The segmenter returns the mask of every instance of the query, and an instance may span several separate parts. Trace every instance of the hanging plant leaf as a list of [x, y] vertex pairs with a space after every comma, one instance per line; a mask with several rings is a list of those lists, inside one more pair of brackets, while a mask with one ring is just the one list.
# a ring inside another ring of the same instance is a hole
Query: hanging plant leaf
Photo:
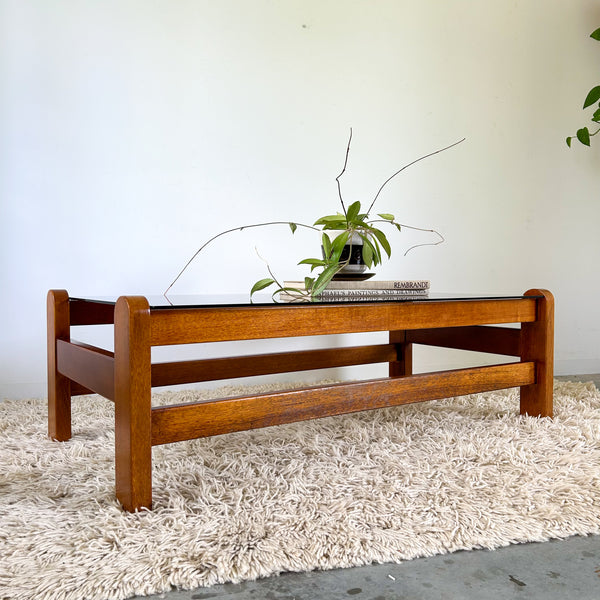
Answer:
[[597, 28], [590, 36], [590, 37], [598, 41], [600, 41], [600, 28]]
[[297, 224], [292, 222], [290, 222], [289, 225], [292, 232], [294, 234], [297, 229]]
[[589, 131], [587, 127], [585, 127], [578, 130], [576, 135], [577, 135], [578, 140], [583, 144], [587, 146], [590, 146], [590, 136]]
[[600, 100], [600, 84], [591, 89], [586, 98], [583, 107], [584, 109], [590, 106], [599, 100]]

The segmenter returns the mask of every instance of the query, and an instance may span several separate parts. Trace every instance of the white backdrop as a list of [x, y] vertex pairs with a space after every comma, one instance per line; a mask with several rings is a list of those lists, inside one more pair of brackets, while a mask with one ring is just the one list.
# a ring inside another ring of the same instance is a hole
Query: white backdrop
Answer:
[[[434, 292], [520, 293], [532, 287], [547, 287], [556, 297], [556, 372], [573, 373], [600, 372], [599, 276], [600, 140], [590, 149], [565, 147], [564, 138], [588, 121], [580, 108], [587, 91], [599, 81], [600, 45], [587, 36], [600, 25], [598, 0], [419, 0], [284, 0], [156, 1], [0, 0], [0, 398], [45, 394], [45, 295], [49, 288], [67, 288], [71, 294], [160, 294], [202, 242], [227, 227], [278, 219], [307, 222], [338, 209], [335, 177], [341, 170], [349, 127], [355, 129], [348, 170], [342, 181], [346, 200], [368, 202], [391, 172], [415, 158], [466, 136], [462, 145], [412, 167], [386, 187], [377, 207], [412, 225], [438, 228], [448, 240], [441, 246], [419, 249], [403, 257], [405, 248], [428, 237], [392, 233], [395, 253], [378, 273], [379, 277], [430, 278]], [[305, 275], [295, 262], [317, 252], [313, 237], [280, 228], [233, 234], [202, 254], [175, 287], [173, 293], [244, 292], [266, 272], [255, 247], [283, 279]], [[430, 350], [418, 352], [419, 370], [458, 365], [462, 359]]]

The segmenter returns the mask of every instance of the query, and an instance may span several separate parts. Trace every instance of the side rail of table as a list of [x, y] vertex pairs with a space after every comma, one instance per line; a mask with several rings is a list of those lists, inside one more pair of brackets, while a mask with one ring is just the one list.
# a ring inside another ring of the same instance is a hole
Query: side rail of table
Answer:
[[[151, 507], [151, 449], [154, 445], [321, 417], [516, 386], [521, 386], [521, 412], [537, 416], [552, 416], [553, 338], [553, 297], [546, 290], [530, 290], [523, 299], [288, 306], [151, 310], [144, 297], [121, 297], [114, 306], [90, 301], [70, 300], [66, 290], [53, 290], [48, 293], [48, 343], [49, 435], [56, 440], [68, 440], [71, 435], [70, 399], [73, 395], [96, 392], [115, 402], [116, 494], [126, 511]], [[389, 362], [389, 377], [257, 395], [151, 408], [151, 388], [157, 386], [378, 362]], [[389, 331], [389, 343], [376, 345], [277, 353], [261, 355], [151, 364], [151, 346], [357, 332]], [[517, 356], [519, 362], [416, 375], [412, 374], [412, 344], [423, 344]], [[114, 323], [115, 353], [70, 340], [71, 326]], [[521, 329], [498, 328], [498, 324], [521, 323]]]

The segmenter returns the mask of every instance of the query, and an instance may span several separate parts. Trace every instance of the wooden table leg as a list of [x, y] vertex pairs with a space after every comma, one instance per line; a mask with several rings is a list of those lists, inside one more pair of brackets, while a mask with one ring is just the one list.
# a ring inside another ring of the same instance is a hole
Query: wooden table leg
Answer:
[[392, 377], [412, 375], [413, 371], [412, 362], [412, 343], [406, 342], [406, 331], [402, 330], [398, 331], [389, 331], [389, 342], [395, 344], [398, 350], [398, 360], [389, 363], [389, 376]]
[[554, 297], [549, 291], [542, 289], [533, 289], [526, 292], [525, 296], [538, 295], [544, 296], [537, 299], [537, 316], [535, 322], [522, 323], [521, 330], [521, 361], [536, 361], [536, 384], [521, 387], [520, 394], [520, 412], [530, 416], [553, 417], [553, 373], [554, 351]]
[[150, 312], [148, 302], [144, 297], [119, 297], [115, 309], [115, 455], [116, 495], [126, 511], [133, 511], [143, 508], [151, 508], [152, 500], [151, 461], [151, 360], [150, 333]]
[[71, 391], [70, 380], [57, 371], [57, 339], [70, 341], [70, 327], [69, 296], [67, 290], [49, 290], [47, 297], [47, 357], [48, 379], [48, 433], [51, 438], [58, 441], [68, 441], [71, 437]]

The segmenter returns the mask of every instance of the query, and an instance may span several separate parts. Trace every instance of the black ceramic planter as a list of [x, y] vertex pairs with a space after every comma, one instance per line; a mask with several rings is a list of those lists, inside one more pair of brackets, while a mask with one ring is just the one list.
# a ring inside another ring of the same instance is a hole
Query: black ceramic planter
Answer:
[[[352, 238], [352, 242], [345, 245], [342, 251], [340, 258], [341, 263], [348, 261], [348, 264], [343, 267], [338, 274], [353, 273], [361, 273], [365, 271], [367, 267], [364, 263], [363, 258], [363, 240], [357, 234]], [[323, 247], [322, 248], [323, 257], [325, 257], [325, 253]]]

